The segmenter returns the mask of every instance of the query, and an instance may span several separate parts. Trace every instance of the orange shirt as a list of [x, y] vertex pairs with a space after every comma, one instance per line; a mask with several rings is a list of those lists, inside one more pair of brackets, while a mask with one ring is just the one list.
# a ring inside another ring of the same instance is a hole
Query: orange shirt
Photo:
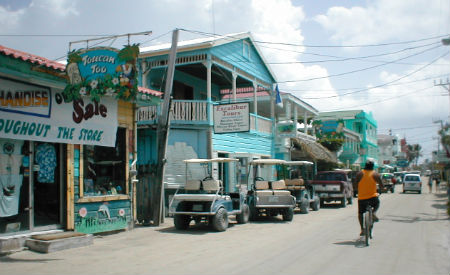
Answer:
[[372, 170], [366, 171], [368, 170], [362, 170], [363, 174], [362, 178], [361, 179], [358, 184], [358, 199], [361, 200], [369, 199], [378, 196], [377, 189], [377, 183], [373, 177], [373, 175], [374, 171]]

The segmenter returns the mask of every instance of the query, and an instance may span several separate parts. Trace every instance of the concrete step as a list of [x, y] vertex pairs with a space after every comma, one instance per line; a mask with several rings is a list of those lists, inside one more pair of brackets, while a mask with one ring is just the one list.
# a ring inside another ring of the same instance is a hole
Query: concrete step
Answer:
[[60, 232], [62, 233], [57, 233], [36, 235], [26, 240], [25, 245], [31, 250], [43, 253], [48, 253], [68, 249], [87, 246], [93, 244], [93, 234], [88, 234], [76, 232]]

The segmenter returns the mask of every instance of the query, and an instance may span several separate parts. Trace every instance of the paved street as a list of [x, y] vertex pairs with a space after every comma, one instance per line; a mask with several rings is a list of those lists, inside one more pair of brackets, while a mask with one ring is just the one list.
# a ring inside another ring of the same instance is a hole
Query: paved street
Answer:
[[150, 227], [139, 227], [132, 231], [96, 238], [91, 246], [46, 254], [24, 251], [0, 258], [0, 274], [194, 274], [446, 274], [450, 274], [450, 223], [445, 209], [446, 197], [444, 190], [439, 194], [429, 194], [426, 185], [421, 195], [413, 193], [401, 194], [401, 187], [397, 185], [396, 194], [383, 194], [381, 198], [380, 222], [375, 225], [373, 242], [370, 247], [365, 247], [359, 239], [359, 227], [356, 215], [357, 209], [356, 202], [344, 209], [337, 206], [328, 205], [317, 212], [311, 212], [306, 215], [296, 214], [292, 222], [283, 222], [280, 218], [240, 225], [233, 223], [226, 232], [216, 233], [203, 226], [195, 226], [184, 232], [175, 230], [171, 219], [167, 219], [164, 225], [158, 228]]

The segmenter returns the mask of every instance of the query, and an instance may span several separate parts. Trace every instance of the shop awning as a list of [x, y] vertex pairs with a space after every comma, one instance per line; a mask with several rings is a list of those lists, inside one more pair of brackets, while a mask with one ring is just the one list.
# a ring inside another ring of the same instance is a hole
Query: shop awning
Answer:
[[326, 148], [320, 144], [314, 141], [307, 140], [296, 138], [292, 138], [292, 140], [294, 147], [291, 152], [292, 159], [311, 159], [315, 161], [322, 161], [334, 163], [337, 163], [337, 159], [335, 155], [330, 151]]

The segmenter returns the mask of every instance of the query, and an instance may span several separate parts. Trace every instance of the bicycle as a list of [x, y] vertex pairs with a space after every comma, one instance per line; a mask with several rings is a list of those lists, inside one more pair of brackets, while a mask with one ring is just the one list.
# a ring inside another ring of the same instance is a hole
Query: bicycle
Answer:
[[366, 246], [369, 246], [370, 240], [371, 238], [372, 240], [373, 221], [373, 212], [374, 208], [370, 205], [367, 205], [366, 210], [363, 215], [363, 228], [365, 243]]

